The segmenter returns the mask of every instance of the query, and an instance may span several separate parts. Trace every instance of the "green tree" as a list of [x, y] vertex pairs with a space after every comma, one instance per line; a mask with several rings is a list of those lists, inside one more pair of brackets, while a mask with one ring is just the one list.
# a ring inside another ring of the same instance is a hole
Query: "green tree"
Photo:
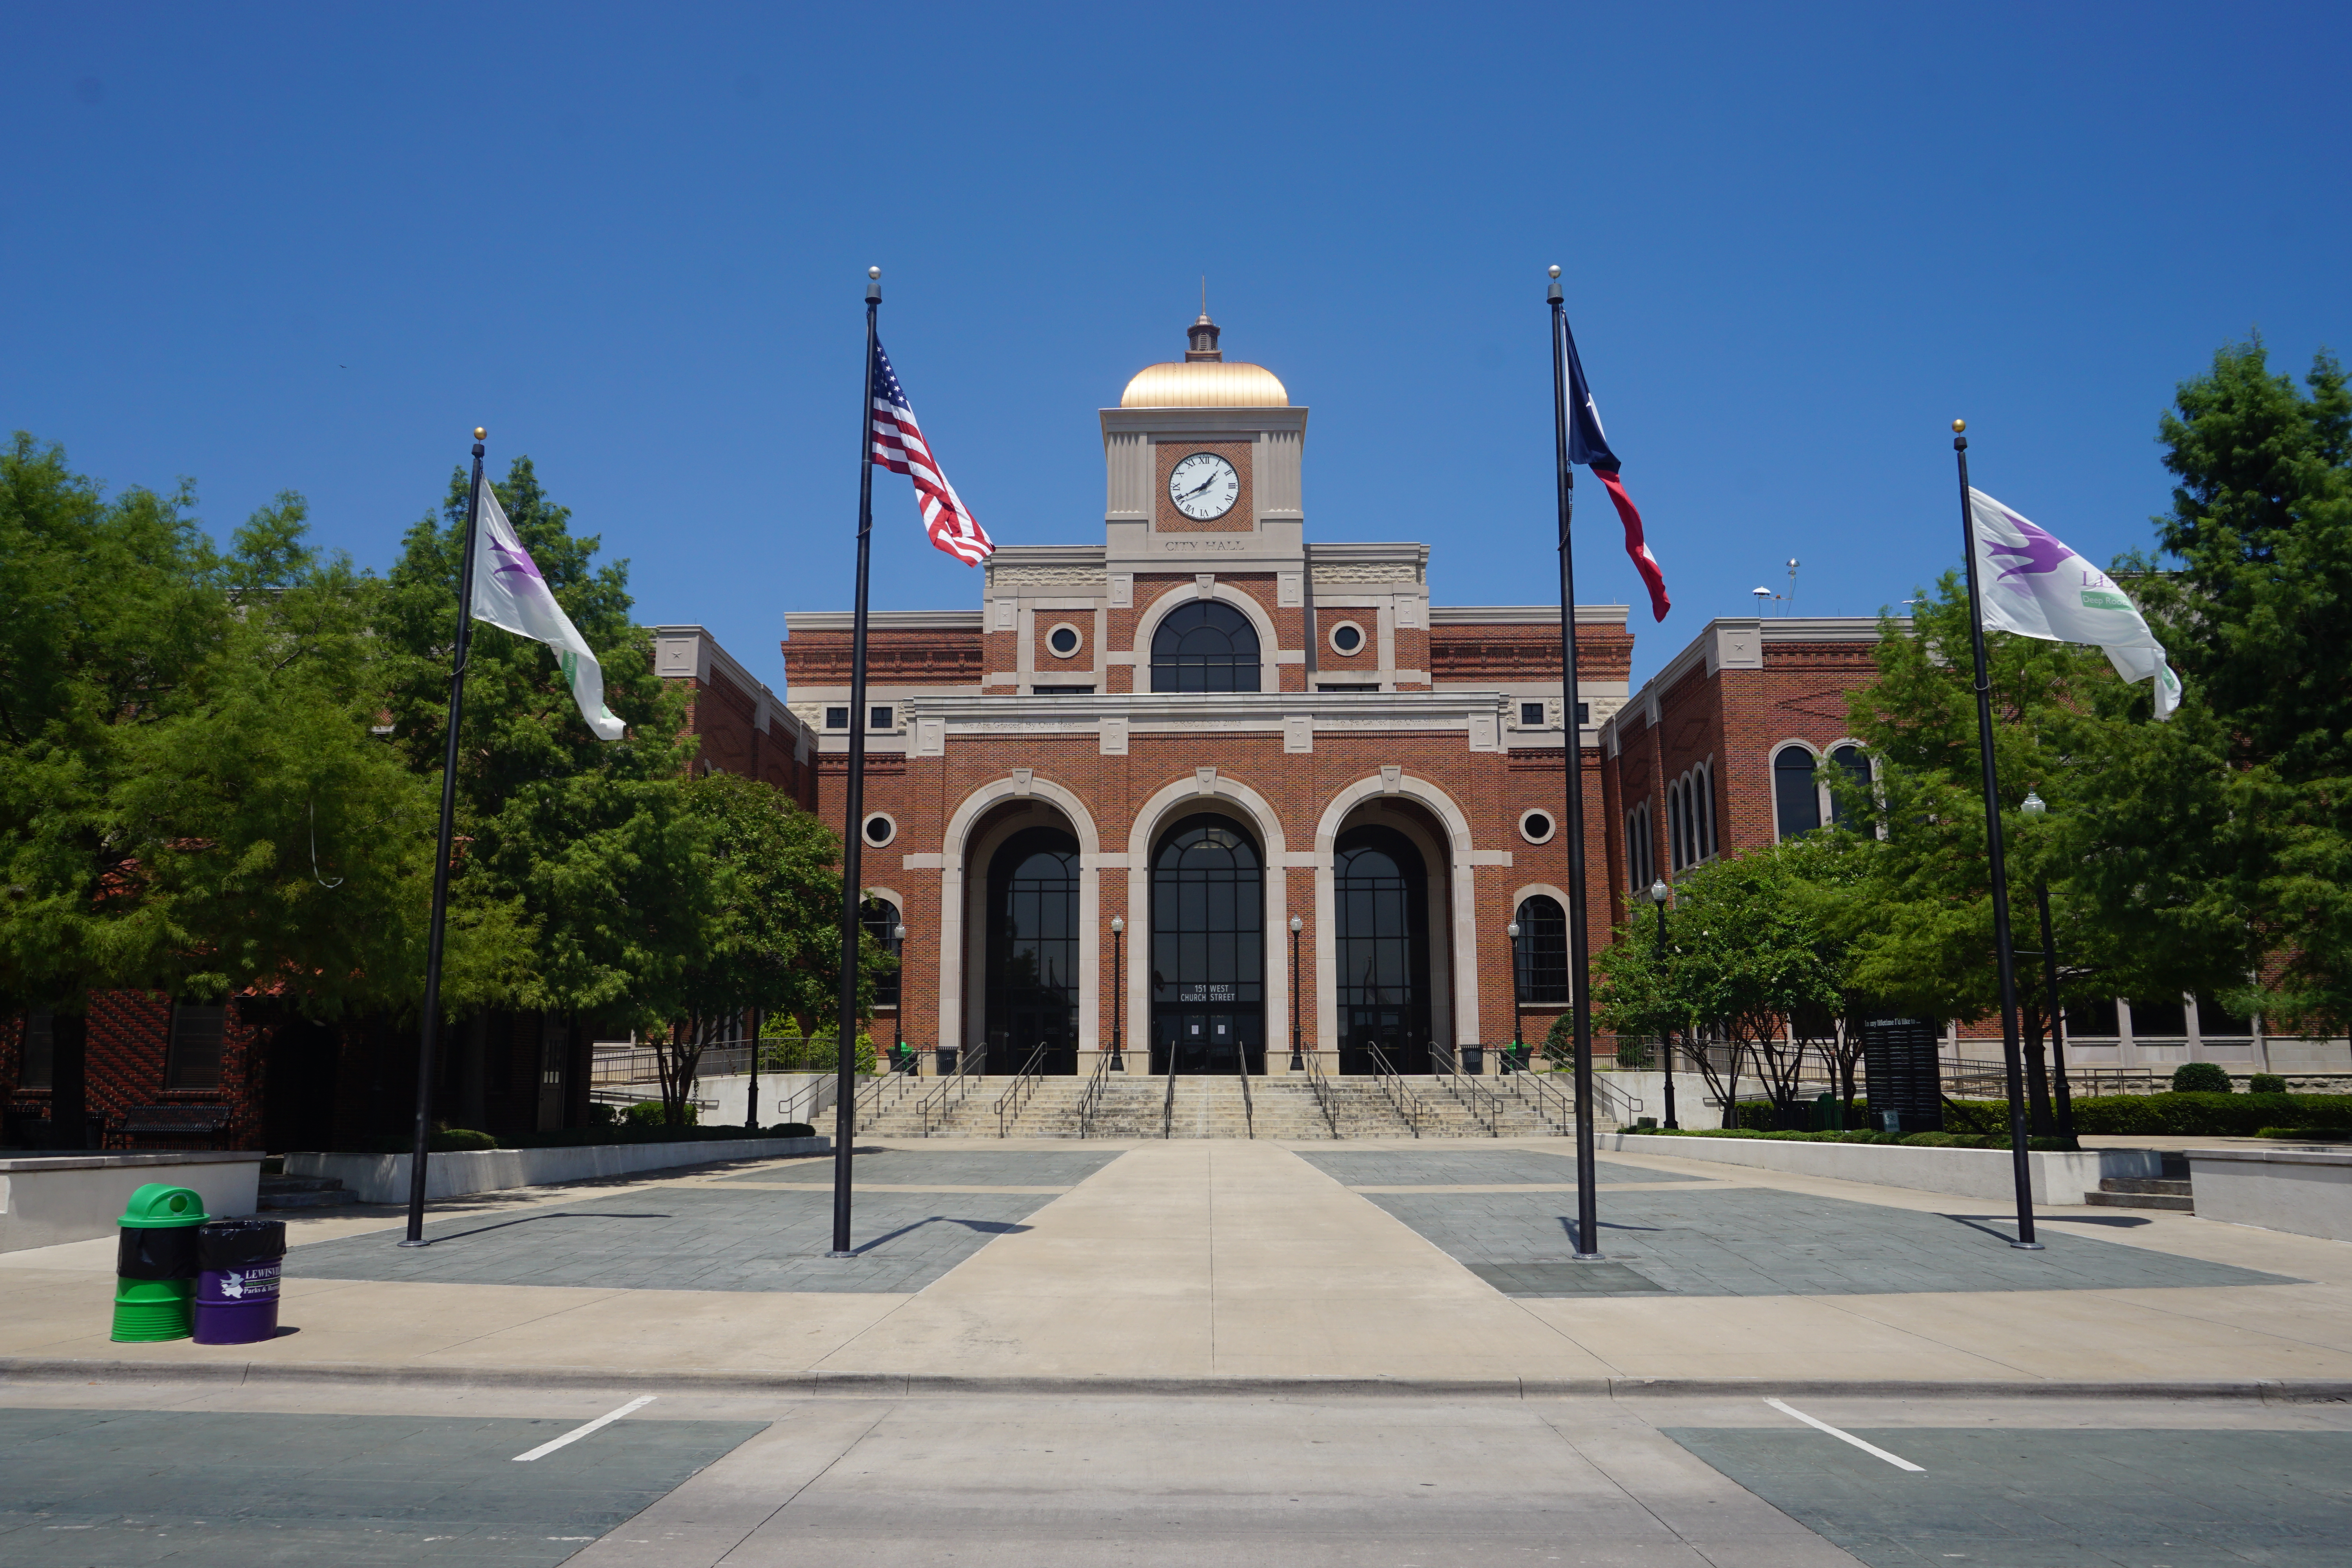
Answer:
[[[661, 1006], [671, 1016], [698, 1020], [734, 1019], [751, 1013], [789, 1016], [804, 1036], [835, 1008], [840, 963], [841, 846], [838, 835], [773, 786], [745, 777], [714, 771], [683, 785], [688, 809], [709, 827], [711, 860], [712, 936], [681, 970]], [[675, 1027], [666, 1033], [663, 1064], [665, 1103], [677, 1121], [698, 1064], [704, 1028]], [[897, 963], [861, 930], [861, 1016], [870, 1014], [874, 981]]]
[[2147, 745], [2141, 764], [2191, 770], [2209, 832], [2118, 831], [2110, 857], [2111, 884], [2127, 889], [2135, 879], [2175, 877], [2195, 887], [2194, 904], [2210, 922], [2244, 931], [2253, 963], [2270, 963], [2275, 974], [2265, 991], [2241, 984], [2235, 1004], [2290, 1025], [2338, 1031], [2352, 1022], [2352, 387], [2332, 354], [2317, 353], [2303, 384], [2271, 371], [2260, 339], [2221, 348], [2206, 374], [2183, 383], [2159, 429], [2167, 468], [2178, 479], [2171, 512], [2157, 519], [2158, 552], [2118, 563], [2118, 570], [2144, 573], [2133, 586], [2182, 675], [2189, 700], [2210, 713], [2211, 721]]
[[397, 758], [371, 735], [380, 687], [366, 625], [372, 585], [341, 560], [321, 563], [306, 543], [302, 502], [290, 493], [255, 516], [223, 558], [189, 514], [193, 495], [132, 489], [110, 500], [55, 447], [19, 434], [0, 457], [0, 1000], [56, 1008], [61, 1054], [79, 1052], [89, 993], [119, 986], [217, 995], [260, 988], [318, 1016], [378, 999], [414, 935], [409, 897], [425, 863], [415, 837], [420, 794]]
[[[2054, 1131], [2046, 1043], [2054, 1008], [2040, 981], [2036, 887], [2050, 889], [2062, 966], [2059, 1005], [2097, 994], [2209, 989], [2235, 984], [2244, 966], [2243, 944], [2212, 921], [2190, 880], [2159, 868], [2124, 881], [2114, 875], [2113, 847], [2123, 834], [2157, 838], [2216, 831], [2211, 773], [2192, 762], [2158, 768], [2152, 757], [2194, 751], [2211, 721], [2190, 703], [2165, 725], [2152, 724], [2150, 689], [2121, 682], [2099, 648], [1990, 633], [1987, 653], [2030, 1113], [2037, 1135]], [[1934, 595], [1915, 600], [1911, 626], [1883, 623], [1875, 679], [1850, 698], [1851, 720], [1877, 765], [1870, 785], [1832, 773], [1830, 782], [1850, 824], [1876, 841], [1854, 899], [1844, 906], [1855, 951], [1853, 986], [1882, 1004], [1928, 1016], [1970, 1021], [1997, 1016], [2000, 1005], [1967, 595], [1958, 574], [1946, 573]], [[2032, 791], [2049, 809], [2038, 817], [2021, 809]]]
[[[709, 824], [688, 808], [681, 781], [690, 752], [684, 736], [684, 700], [653, 674], [649, 632], [631, 622], [625, 562], [594, 563], [599, 540], [569, 532], [569, 510], [548, 499], [525, 456], [493, 488], [552, 592], [603, 664], [606, 706], [630, 726], [623, 741], [603, 742], [585, 725], [550, 648], [478, 621], [471, 633], [457, 787], [460, 859], [452, 882], [452, 945], [467, 933], [503, 932], [505, 961], [460, 965], [444, 980], [445, 1005], [452, 1015], [490, 1005], [596, 1016], [646, 1028], [663, 1022], [659, 1005], [716, 932]], [[412, 527], [383, 593], [379, 629], [394, 651], [388, 705], [394, 740], [414, 769], [438, 788], [467, 489], [463, 472], [455, 474], [440, 513]]]

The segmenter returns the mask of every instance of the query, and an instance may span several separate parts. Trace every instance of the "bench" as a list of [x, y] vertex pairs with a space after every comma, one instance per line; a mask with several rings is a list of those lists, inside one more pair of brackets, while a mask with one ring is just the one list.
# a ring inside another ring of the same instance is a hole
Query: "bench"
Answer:
[[110, 1130], [113, 1134], [124, 1137], [147, 1136], [191, 1136], [217, 1137], [230, 1127], [232, 1116], [229, 1107], [215, 1104], [142, 1105], [128, 1109]]

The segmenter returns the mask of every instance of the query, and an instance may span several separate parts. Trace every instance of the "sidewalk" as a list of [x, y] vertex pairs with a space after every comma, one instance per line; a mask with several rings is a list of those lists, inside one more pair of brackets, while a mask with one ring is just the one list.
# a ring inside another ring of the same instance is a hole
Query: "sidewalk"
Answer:
[[1240, 1142], [916, 1144], [859, 1156], [858, 1259], [826, 1261], [830, 1162], [769, 1163], [664, 1180], [541, 1190], [435, 1208], [435, 1247], [401, 1251], [396, 1213], [294, 1218], [282, 1337], [263, 1346], [117, 1345], [106, 1341], [113, 1243], [82, 1242], [0, 1259], [0, 1363], [354, 1367], [380, 1374], [788, 1380], [1132, 1383], [1349, 1379], [1456, 1386], [1604, 1387], [1646, 1379], [1695, 1389], [1734, 1379], [1875, 1389], [1944, 1384], [2005, 1390], [2292, 1383], [2352, 1385], [2352, 1246], [2163, 1214], [2053, 1207], [2043, 1212], [2044, 1254], [2007, 1247], [1998, 1205], [1653, 1156], [1604, 1156], [1598, 1198], [1607, 1266], [1568, 1264], [1574, 1167], [1563, 1140], [1300, 1145]]

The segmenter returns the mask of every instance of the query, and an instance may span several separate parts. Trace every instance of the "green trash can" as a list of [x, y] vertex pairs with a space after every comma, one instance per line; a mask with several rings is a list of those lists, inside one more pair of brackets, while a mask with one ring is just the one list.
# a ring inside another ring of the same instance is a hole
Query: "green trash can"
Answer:
[[197, 1269], [196, 1228], [208, 1219], [200, 1194], [189, 1188], [150, 1183], [135, 1191], [121, 1218], [118, 1251], [118, 1282], [110, 1338], [116, 1342], [157, 1342], [192, 1337], [193, 1304]]

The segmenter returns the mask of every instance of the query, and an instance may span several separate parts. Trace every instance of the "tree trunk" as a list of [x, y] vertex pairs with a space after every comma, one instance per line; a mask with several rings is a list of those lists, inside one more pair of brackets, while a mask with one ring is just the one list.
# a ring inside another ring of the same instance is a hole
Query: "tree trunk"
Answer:
[[2041, 1009], [2030, 1006], [2020, 1009], [2024, 1039], [2024, 1064], [2029, 1102], [2029, 1131], [2033, 1137], [2055, 1137], [2057, 1130], [2051, 1097], [2045, 1047], [2046, 1028]]

